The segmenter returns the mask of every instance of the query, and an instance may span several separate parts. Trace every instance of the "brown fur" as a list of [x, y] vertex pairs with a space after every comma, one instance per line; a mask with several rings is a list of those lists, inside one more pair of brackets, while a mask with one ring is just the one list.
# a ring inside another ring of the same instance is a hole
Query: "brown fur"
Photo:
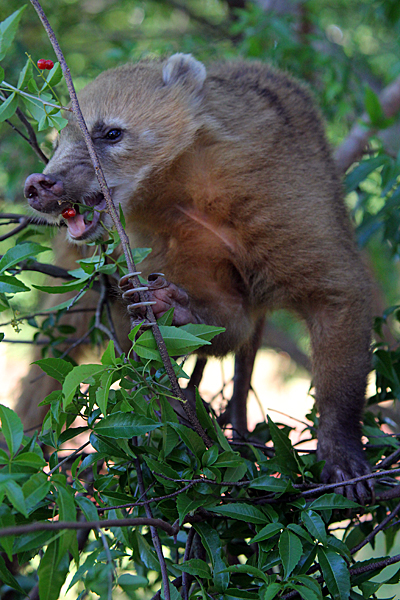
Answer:
[[[370, 325], [370, 284], [355, 245], [343, 202], [342, 191], [320, 119], [308, 90], [284, 74], [260, 63], [236, 62], [210, 65], [205, 79], [204, 67], [188, 55], [176, 55], [165, 61], [144, 61], [105, 72], [80, 93], [80, 103], [116, 203], [123, 206], [131, 243], [154, 249], [142, 268], [143, 272], [163, 271], [169, 280], [188, 293], [192, 321], [225, 326], [226, 332], [215, 339], [209, 352], [218, 356], [242, 349], [254, 334], [255, 325], [266, 312], [279, 307], [293, 310], [307, 322], [311, 337], [317, 402], [320, 413], [319, 456], [327, 461], [323, 479], [337, 481], [367, 472], [360, 441], [360, 425], [369, 361]], [[99, 189], [84, 142], [73, 117], [61, 136], [54, 155], [44, 172], [50, 181], [62, 185], [56, 205], [35, 179], [36, 201], [30, 203], [50, 220], [58, 221], [61, 203], [83, 202], [85, 195]], [[114, 127], [123, 130], [122, 140], [111, 143], [105, 140], [105, 133]], [[365, 491], [360, 485], [356, 492], [361, 497]], [[108, 215], [102, 219], [110, 227]]]

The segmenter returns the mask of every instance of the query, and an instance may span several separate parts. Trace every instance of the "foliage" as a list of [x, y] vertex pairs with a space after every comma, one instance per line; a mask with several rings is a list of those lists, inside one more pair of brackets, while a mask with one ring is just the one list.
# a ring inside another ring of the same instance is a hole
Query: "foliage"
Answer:
[[[120, 240], [112, 231], [107, 242], [91, 245], [92, 256], [80, 260], [63, 285], [33, 285], [24, 275], [48, 248], [46, 232], [27, 227], [6, 249], [0, 261], [0, 310], [11, 315], [17, 331], [19, 299], [34, 287], [46, 294], [71, 292], [73, 296], [41, 322], [33, 316], [29, 319], [36, 336], [47, 335], [39, 366], [61, 386], [42, 401], [50, 406], [40, 434], [28, 438], [16, 413], [0, 405], [0, 416], [5, 445], [0, 451], [0, 573], [5, 597], [22, 598], [36, 586], [41, 599], [55, 600], [68, 586], [76, 596], [145, 598], [212, 597], [246, 600], [301, 597], [305, 600], [375, 598], [382, 584], [397, 585], [400, 571], [372, 580], [391, 562], [386, 559], [357, 562], [355, 554], [365, 544], [373, 544], [383, 521], [387, 553], [396, 541], [398, 501], [388, 489], [396, 485], [396, 470], [376, 485], [377, 503], [363, 510], [354, 502], [318, 483], [322, 467], [313, 452], [297, 452], [288, 438], [289, 429], [270, 421], [260, 424], [245, 443], [230, 442], [197, 395], [196, 408], [199, 422], [213, 442], [208, 449], [199, 435], [177, 417], [168, 379], [151, 333], [131, 331], [132, 348], [127, 357], [117, 351], [100, 301], [88, 332], [92, 342], [110, 340], [99, 364], [76, 365], [60, 348], [75, 331], [60, 319], [72, 307], [77, 308], [86, 290], [104, 287], [105, 278], [126, 273], [124, 258], [114, 254]], [[351, 9], [339, 2], [332, 22], [330, 2], [307, 2], [301, 20], [296, 12], [270, 14], [254, 4], [232, 13], [229, 25], [226, 5], [221, 2], [194, 3], [183, 4], [190, 13], [155, 2], [88, 0], [81, 3], [62, 1], [55, 19], [80, 30], [64, 43], [81, 85], [96, 71], [147, 52], [180, 50], [196, 52], [199, 58], [239, 55], [269, 60], [307, 80], [319, 98], [334, 141], [344, 134], [340, 120], [350, 125], [363, 108], [375, 129], [389, 132], [395, 123], [385, 119], [375, 89], [377, 81], [388, 81], [395, 76], [400, 14], [396, 1], [355, 2]], [[15, 1], [15, 13], [6, 12], [0, 30], [0, 56], [8, 81], [1, 84], [0, 120], [18, 124], [15, 113], [18, 106], [27, 112], [43, 150], [49, 149], [48, 127], [63, 128], [60, 107], [67, 103], [58, 62], [47, 75], [37, 69], [30, 55], [23, 66], [18, 20], [25, 22], [28, 48], [46, 48], [34, 16]], [[376, 136], [371, 153], [346, 174], [346, 186], [360, 244], [370, 248], [373, 263], [393, 275], [399, 252], [399, 190], [400, 161], [398, 152]], [[387, 400], [400, 400], [400, 364], [398, 347], [387, 345], [388, 326], [398, 335], [398, 284], [381, 274], [381, 283], [392, 306], [375, 319], [377, 393], [368, 400], [371, 406]], [[204, 326], [172, 327], [170, 313], [160, 323], [170, 356], [185, 355], [210, 342], [220, 330]], [[396, 461], [397, 436], [381, 432], [383, 417], [367, 414], [364, 427], [370, 464], [389, 467]], [[6, 196], [13, 197], [22, 163], [28, 173], [33, 160], [2, 159]], [[347, 35], [361, 11], [368, 19], [365, 31], [349, 41]], [[359, 50], [371, 47], [371, 31], [389, 41], [373, 54]], [[341, 43], [333, 43], [328, 23], [342, 31]], [[172, 361], [177, 375], [187, 378], [182, 361]], [[134, 38], [126, 35], [126, 15], [136, 31]], [[315, 438], [316, 412], [312, 412], [309, 434]], [[149, 249], [137, 249], [134, 260], [139, 263]], [[102, 27], [109, 31], [111, 43], [97, 34]], [[96, 28], [96, 44], [89, 43], [91, 27]], [[78, 449], [66, 453], [65, 446], [72, 444]], [[57, 528], [59, 522], [78, 529]], [[179, 36], [170, 27], [178, 22]]]

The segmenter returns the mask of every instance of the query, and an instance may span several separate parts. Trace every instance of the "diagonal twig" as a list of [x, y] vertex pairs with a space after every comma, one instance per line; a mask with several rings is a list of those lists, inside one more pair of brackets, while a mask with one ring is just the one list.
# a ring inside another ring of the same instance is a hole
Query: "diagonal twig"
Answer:
[[[68, 89], [71, 100], [72, 109], [86, 144], [101, 191], [105, 198], [107, 209], [112, 219], [121, 241], [121, 245], [125, 255], [129, 273], [135, 273], [136, 269], [128, 237], [120, 221], [118, 212], [113, 202], [107, 182], [80, 107], [70, 71], [53, 30], [38, 0], [30, 0], [38, 15], [45, 29], [61, 67]], [[152, 324], [152, 330], [165, 369], [170, 381], [173, 396], [178, 397], [193, 428], [200, 436], [207, 447], [210, 447], [213, 443], [210, 437], [206, 434], [197, 418], [195, 411], [187, 400], [178, 383], [166, 346], [155, 318], [151, 305], [148, 305], [146, 313], [147, 321]], [[148, 295], [146, 291], [142, 291], [138, 293], [142, 303], [148, 301]], [[137, 275], [133, 275], [131, 279], [136, 287], [142, 287]]]

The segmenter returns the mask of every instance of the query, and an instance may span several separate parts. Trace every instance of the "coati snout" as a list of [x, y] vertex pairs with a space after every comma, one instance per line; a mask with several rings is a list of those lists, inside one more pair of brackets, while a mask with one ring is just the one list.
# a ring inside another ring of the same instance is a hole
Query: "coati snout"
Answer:
[[[311, 338], [316, 399], [320, 415], [318, 455], [325, 462], [323, 480], [337, 482], [369, 472], [361, 444], [361, 421], [367, 376], [370, 366], [370, 284], [356, 247], [344, 204], [342, 190], [319, 114], [307, 89], [287, 75], [259, 62], [235, 62], [210, 65], [207, 69], [190, 55], [177, 54], [166, 60], [144, 61], [105, 72], [80, 92], [80, 104], [115, 202], [123, 208], [128, 234], [133, 245], [154, 248], [143, 266], [144, 272], [163, 271], [169, 283], [161, 296], [155, 293], [157, 317], [171, 306], [175, 307], [175, 324], [192, 322], [223, 326], [227, 331], [216, 338], [208, 352], [220, 356], [232, 351], [245, 354], [255, 336], [256, 325], [267, 312], [280, 307], [292, 310], [307, 322]], [[67, 221], [69, 238], [79, 243], [99, 236], [111, 225], [83, 139], [73, 116], [59, 137], [58, 146], [43, 175], [30, 175], [25, 186], [29, 203], [49, 222], [60, 222], [64, 204], [79, 207], [79, 215]], [[368, 487], [361, 483], [345, 492], [364, 500], [368, 494]], [[87, 221], [86, 210], [98, 216]]]

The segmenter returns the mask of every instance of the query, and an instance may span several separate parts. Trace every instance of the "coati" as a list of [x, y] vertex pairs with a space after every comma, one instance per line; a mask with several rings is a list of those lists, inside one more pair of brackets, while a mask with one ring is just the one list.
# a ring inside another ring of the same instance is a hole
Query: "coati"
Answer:
[[[354, 241], [343, 200], [342, 190], [320, 118], [307, 89], [287, 75], [259, 62], [238, 62], [214, 64], [207, 69], [190, 55], [176, 54], [165, 60], [145, 60], [102, 73], [79, 94], [80, 104], [116, 205], [122, 205], [132, 245], [154, 249], [141, 267], [145, 274], [162, 270], [170, 284], [152, 293], [158, 318], [173, 305], [175, 325], [191, 322], [223, 326], [227, 331], [215, 338], [208, 352], [219, 357], [233, 351], [245, 354], [256, 334], [256, 326], [267, 312], [280, 307], [292, 310], [305, 320], [310, 331], [317, 405], [320, 414], [318, 456], [326, 461], [322, 476], [324, 481], [338, 482], [370, 471], [361, 446], [361, 421], [367, 375], [370, 368], [370, 285]], [[112, 225], [85, 144], [73, 115], [60, 135], [55, 151], [43, 174], [32, 174], [26, 180], [25, 193], [31, 207], [50, 223], [62, 222], [61, 211], [77, 203], [96, 208], [93, 219], [88, 221], [86, 212], [77, 206], [78, 215], [67, 220], [69, 240], [79, 245], [102, 235]], [[365, 500], [368, 484], [358, 484], [346, 492]]]

